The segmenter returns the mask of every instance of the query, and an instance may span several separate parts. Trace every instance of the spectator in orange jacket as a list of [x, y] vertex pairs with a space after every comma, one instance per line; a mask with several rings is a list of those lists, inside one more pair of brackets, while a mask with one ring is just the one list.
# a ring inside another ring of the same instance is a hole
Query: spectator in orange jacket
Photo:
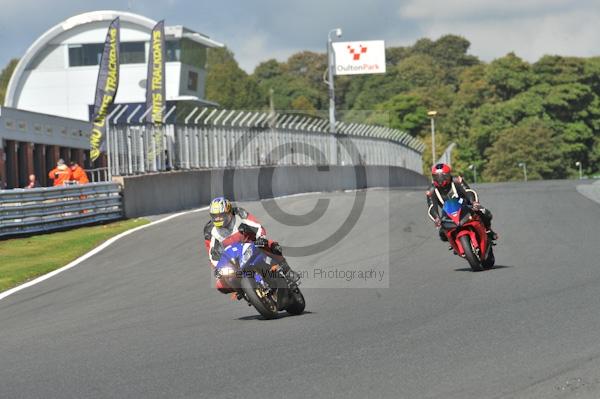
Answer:
[[85, 171], [76, 161], [71, 161], [70, 163], [70, 167], [72, 174], [72, 180], [77, 181], [78, 184], [85, 184], [89, 183], [89, 180]]
[[63, 159], [59, 159], [57, 163], [57, 167], [50, 171], [48, 175], [50, 179], [54, 181], [52, 186], [59, 186], [63, 185], [72, 179], [72, 173], [65, 163]]

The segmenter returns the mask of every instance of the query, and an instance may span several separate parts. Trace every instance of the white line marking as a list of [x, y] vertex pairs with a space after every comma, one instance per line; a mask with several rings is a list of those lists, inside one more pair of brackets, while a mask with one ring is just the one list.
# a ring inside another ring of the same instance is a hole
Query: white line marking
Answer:
[[259, 202], [268, 201], [266, 200], [281, 199], [292, 198], [296, 197], [314, 195], [322, 194], [322, 192], [318, 191], [320, 192], [314, 192], [302, 193], [292, 194], [274, 197], [272, 198], [268, 198], [260, 199]]
[[71, 262], [65, 266], [43, 275], [35, 279], [1, 293], [0, 294], [0, 300], [5, 298], [28, 287], [35, 285], [76, 266], [109, 246], [121, 238], [140, 230], [169, 220], [179, 216], [196, 212], [207, 210], [208, 207], [201, 208], [177, 213], [147, 224], [128, 230], [109, 239], [94, 249]]

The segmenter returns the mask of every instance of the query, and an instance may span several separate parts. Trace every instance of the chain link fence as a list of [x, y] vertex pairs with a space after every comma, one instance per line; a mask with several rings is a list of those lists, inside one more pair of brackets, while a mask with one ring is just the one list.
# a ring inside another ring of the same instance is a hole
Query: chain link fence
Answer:
[[[109, 125], [107, 142], [110, 174], [123, 176], [175, 170], [262, 166], [267, 165], [349, 165], [358, 162], [365, 165], [399, 166], [421, 173], [424, 144], [406, 133], [386, 127], [356, 123], [336, 122], [337, 134], [330, 134], [328, 119], [296, 114], [228, 110], [196, 107], [183, 116], [179, 115], [176, 122], [158, 126], [144, 124], [145, 113], [140, 113], [138, 108], [127, 113], [127, 104], [115, 108], [108, 119]], [[166, 113], [165, 121], [176, 110], [174, 105]]]

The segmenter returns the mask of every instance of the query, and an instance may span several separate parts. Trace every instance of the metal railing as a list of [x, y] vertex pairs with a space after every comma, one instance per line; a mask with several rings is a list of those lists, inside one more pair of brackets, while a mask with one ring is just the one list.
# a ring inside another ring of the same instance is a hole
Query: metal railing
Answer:
[[[266, 112], [239, 111], [197, 107], [185, 115], [178, 115], [179, 122], [158, 126], [144, 124], [145, 113], [138, 107], [126, 114], [128, 105], [116, 106], [108, 119], [108, 133], [107, 142], [110, 175], [134, 175], [176, 169], [187, 169], [241, 167], [268, 165], [291, 165], [354, 164], [400, 166], [422, 173], [422, 152], [425, 147], [423, 143], [404, 132], [386, 127], [356, 123], [337, 122], [337, 135], [330, 134], [327, 119], [295, 114], [274, 114]], [[166, 112], [165, 121], [176, 110], [174, 106]]]
[[43, 232], [104, 221], [119, 219], [123, 217], [120, 187], [117, 183], [91, 183], [82, 185], [71, 185], [47, 188], [0, 190], [0, 237]]
[[85, 170], [89, 178], [90, 182], [94, 183], [97, 182], [104, 182], [109, 181], [108, 176], [108, 168], [106, 167], [102, 167], [104, 168], [86, 169]]

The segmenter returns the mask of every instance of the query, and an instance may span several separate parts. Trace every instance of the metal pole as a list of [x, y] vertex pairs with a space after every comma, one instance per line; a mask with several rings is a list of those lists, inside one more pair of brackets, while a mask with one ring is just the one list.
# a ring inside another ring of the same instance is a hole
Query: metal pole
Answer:
[[105, 119], [106, 123], [106, 149], [107, 161], [108, 177], [108, 181], [112, 181], [112, 173], [111, 169], [112, 165], [111, 158], [111, 153], [112, 153], [110, 145], [110, 120], [113, 115], [118, 112], [121, 106], [119, 103]]
[[108, 177], [108, 181], [112, 181], [112, 164], [111, 160], [112, 152], [110, 145], [111, 144], [110, 135], [110, 123], [109, 118], [107, 118], [106, 123], [106, 135], [107, 161]]
[[523, 168], [524, 177], [524, 181], [527, 182], [527, 170], [526, 163], [522, 162], [517, 165]]
[[334, 75], [333, 73], [335, 67], [334, 62], [334, 58], [332, 46], [332, 40], [330, 36], [331, 31], [328, 36], [328, 73], [329, 95], [329, 115], [330, 129], [330, 133], [335, 134], [336, 132], [335, 107]]
[[435, 118], [432, 117], [431, 120], [431, 125], [432, 145], [432, 164], [434, 165], [436, 164], [435, 153], [436, 153], [435, 148]]
[[337, 28], [329, 31], [328, 36], [328, 44], [327, 48], [328, 52], [328, 73], [329, 95], [329, 124], [330, 126], [329, 130], [331, 135], [331, 150], [330, 154], [331, 158], [331, 164], [338, 164], [337, 153], [337, 138], [335, 112], [335, 98], [334, 79], [335, 55], [333, 51], [331, 34], [335, 32], [338, 37], [342, 36], [341, 29]]

